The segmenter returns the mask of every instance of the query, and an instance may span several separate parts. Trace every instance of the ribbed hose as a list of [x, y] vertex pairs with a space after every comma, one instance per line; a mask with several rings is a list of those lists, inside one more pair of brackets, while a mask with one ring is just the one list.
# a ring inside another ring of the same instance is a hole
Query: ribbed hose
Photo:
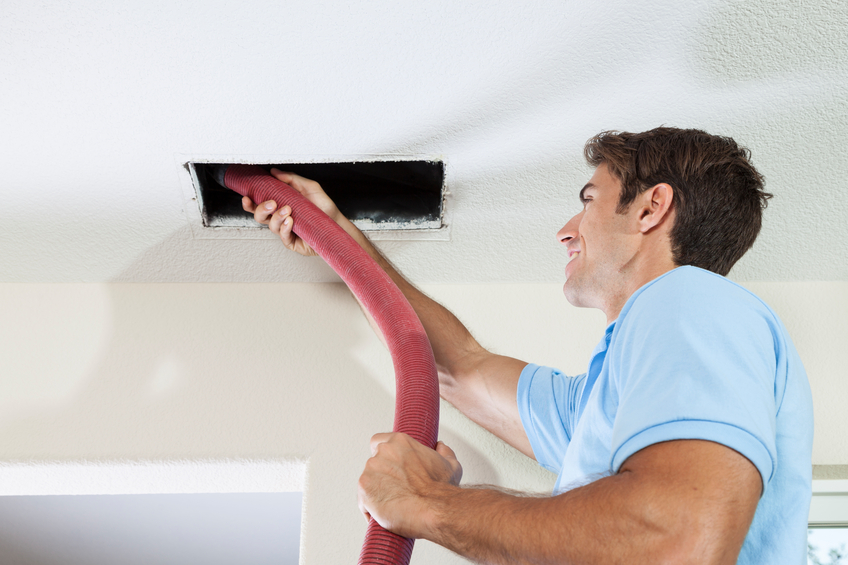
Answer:
[[[396, 384], [394, 431], [406, 433], [424, 445], [435, 449], [438, 435], [439, 403], [438, 379], [432, 349], [421, 322], [402, 293], [390, 278], [364, 250], [336, 223], [293, 188], [271, 176], [260, 167], [248, 165], [229, 165], [223, 176], [224, 185], [257, 203], [273, 200], [279, 205], [291, 206], [295, 233], [313, 248], [339, 275], [374, 319], [383, 334], [393, 361]], [[373, 518], [369, 524], [358, 564], [405, 565], [409, 563], [414, 541], [386, 531]]]

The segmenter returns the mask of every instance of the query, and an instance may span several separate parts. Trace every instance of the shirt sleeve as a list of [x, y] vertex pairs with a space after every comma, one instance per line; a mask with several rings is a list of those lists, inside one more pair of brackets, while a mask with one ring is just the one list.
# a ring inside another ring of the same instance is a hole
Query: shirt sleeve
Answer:
[[555, 473], [559, 473], [576, 424], [579, 401], [585, 384], [586, 374], [570, 378], [553, 368], [530, 364], [525, 367], [520, 376], [517, 391], [517, 398], [522, 424], [529, 439], [537, 462], [545, 468]]
[[636, 301], [619, 328], [614, 347], [609, 351], [611, 377], [618, 395], [618, 407], [612, 435], [611, 470], [615, 473], [631, 455], [652, 444], [679, 439], [698, 439], [716, 442], [735, 450], [751, 461], [759, 471], [765, 489], [774, 473], [776, 463], [775, 336], [767, 314], [746, 296], [728, 296], [695, 286], [680, 286], [668, 289], [659, 284], [651, 289], [652, 295]]

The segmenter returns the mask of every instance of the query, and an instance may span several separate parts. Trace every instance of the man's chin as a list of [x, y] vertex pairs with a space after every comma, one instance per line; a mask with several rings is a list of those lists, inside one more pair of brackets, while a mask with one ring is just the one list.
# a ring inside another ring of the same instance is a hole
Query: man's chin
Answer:
[[590, 300], [590, 295], [586, 293], [584, 285], [580, 285], [580, 278], [573, 276], [567, 279], [563, 286], [563, 292], [568, 302], [575, 307], [586, 308], [594, 307]]
[[567, 279], [563, 286], [563, 293], [568, 302], [574, 306], [579, 307], [581, 306], [579, 297], [578, 286], [575, 281], [573, 277], [568, 279]]

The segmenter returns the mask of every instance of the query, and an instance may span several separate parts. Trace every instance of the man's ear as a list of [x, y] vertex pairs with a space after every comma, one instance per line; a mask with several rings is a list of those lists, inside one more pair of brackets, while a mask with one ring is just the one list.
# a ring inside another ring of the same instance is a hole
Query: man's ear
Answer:
[[668, 183], [658, 183], [638, 196], [639, 208], [639, 212], [638, 219], [640, 232], [645, 233], [660, 225], [664, 221], [670, 219], [674, 193], [673, 189]]

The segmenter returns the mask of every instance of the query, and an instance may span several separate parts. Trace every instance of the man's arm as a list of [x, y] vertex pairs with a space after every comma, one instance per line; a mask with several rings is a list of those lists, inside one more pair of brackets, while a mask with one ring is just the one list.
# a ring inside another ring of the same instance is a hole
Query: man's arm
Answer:
[[387, 528], [406, 537], [429, 539], [479, 563], [522, 563], [735, 564], [761, 495], [762, 482], [756, 467], [742, 455], [722, 445], [708, 441], [682, 440], [654, 444], [630, 456], [618, 473], [557, 496], [541, 498], [519, 497], [493, 490], [457, 487], [461, 470], [451, 450], [440, 443], [436, 451], [428, 450], [402, 434], [378, 434], [372, 441], [372, 456], [360, 480], [360, 508]]
[[[372, 257], [397, 285], [415, 310], [424, 327], [432, 346], [439, 375], [441, 396], [471, 419], [528, 456], [534, 458], [533, 452], [521, 422], [516, 399], [518, 378], [526, 363], [513, 358], [494, 354], [483, 348], [473, 337], [467, 329], [452, 313], [410, 284], [379, 252], [371, 243], [338, 209], [317, 183], [299, 176], [272, 169], [272, 174], [278, 179], [290, 185], [319, 207], [335, 221]], [[304, 255], [315, 255], [314, 251], [292, 231], [294, 224], [290, 208], [283, 203], [263, 203], [256, 207], [246, 196], [243, 201], [244, 209], [253, 213], [256, 221], [268, 225], [272, 232], [277, 233], [287, 248]], [[362, 308], [376, 333], [383, 338], [368, 312]]]

